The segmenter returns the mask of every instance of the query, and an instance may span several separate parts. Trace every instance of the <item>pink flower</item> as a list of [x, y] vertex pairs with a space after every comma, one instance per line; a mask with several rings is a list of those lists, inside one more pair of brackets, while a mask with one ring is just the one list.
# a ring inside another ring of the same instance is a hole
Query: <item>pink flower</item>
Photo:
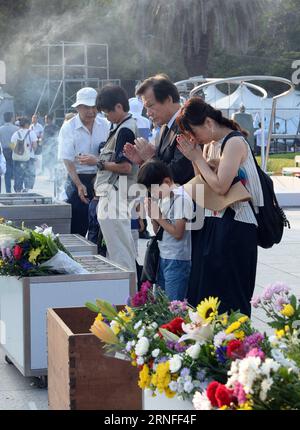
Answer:
[[254, 348], [252, 348], [246, 355], [246, 357], [258, 357], [263, 361], [265, 358], [265, 353], [260, 349], [256, 347]]
[[233, 396], [237, 398], [239, 406], [245, 403], [246, 403], [247, 399], [246, 394], [245, 392], [242, 384], [238, 382], [236, 382], [234, 386], [233, 395]]
[[257, 297], [253, 297], [251, 301], [251, 303], [254, 308], [258, 308], [260, 303], [261, 303], [261, 297], [259, 296], [255, 296]]

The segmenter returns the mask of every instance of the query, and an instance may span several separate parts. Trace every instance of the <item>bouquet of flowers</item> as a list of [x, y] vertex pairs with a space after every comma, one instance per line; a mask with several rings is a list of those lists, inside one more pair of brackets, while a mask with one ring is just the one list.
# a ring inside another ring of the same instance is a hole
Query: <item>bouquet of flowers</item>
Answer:
[[231, 363], [226, 384], [221, 384], [217, 381], [211, 382], [204, 393], [197, 392], [194, 398], [194, 405], [196, 409], [231, 409], [235, 410], [250, 409], [266, 409], [277, 410], [300, 409], [300, 306], [295, 296], [291, 294], [289, 289], [285, 284], [277, 283], [267, 287], [262, 295], [253, 299], [251, 304], [256, 308], [261, 307], [270, 318], [269, 326], [276, 329], [275, 334], [268, 337], [264, 334], [256, 333], [243, 340], [231, 341], [225, 346], [227, 353], [235, 358]]
[[192, 399], [195, 409], [228, 409], [235, 410], [258, 409], [300, 409], [300, 369], [299, 324], [300, 307], [296, 299], [284, 284], [276, 284], [267, 288], [262, 297], [253, 299], [253, 306], [262, 306], [272, 318], [270, 325], [276, 328], [275, 336], [271, 336], [258, 332], [252, 325], [248, 317], [238, 312], [232, 312], [219, 315], [218, 308], [220, 304], [218, 298], [210, 297], [204, 300], [194, 309], [185, 302], [170, 302], [162, 290], [146, 282], [130, 301], [130, 305], [119, 311], [113, 305], [97, 299], [96, 304], [86, 303], [87, 307], [98, 314], [91, 328], [92, 333], [104, 342], [110, 351], [121, 351], [140, 370], [138, 384], [141, 389], [149, 389], [153, 395], [160, 393], [170, 398], [176, 396], [182, 399]]
[[170, 302], [163, 291], [158, 288], [153, 288], [150, 283], [145, 283], [131, 301], [131, 306], [126, 306], [120, 313], [109, 303], [99, 300], [95, 304], [87, 303], [87, 307], [99, 314], [91, 328], [92, 332], [108, 345], [109, 350], [122, 351], [140, 371], [138, 385], [143, 389], [150, 389], [154, 395], [158, 393], [163, 393], [168, 397], [177, 396], [182, 399], [191, 399], [198, 390], [203, 390], [213, 378], [222, 383], [227, 382], [227, 372], [230, 368], [231, 352], [227, 356], [221, 343], [227, 340], [240, 339], [253, 333], [248, 317], [238, 312], [233, 312], [229, 315], [225, 314], [219, 315], [218, 311], [219, 303], [218, 299], [211, 297], [205, 300], [195, 309], [188, 305], [186, 301], [182, 302], [178, 301]]
[[9, 276], [15, 276], [19, 277], [48, 275], [62, 273], [88, 273], [81, 265], [76, 262], [62, 244], [59, 239], [58, 235], [54, 235], [50, 226], [37, 227], [33, 230], [24, 227], [21, 229], [13, 227], [11, 222], [6, 222], [2, 221], [0, 224], [0, 275]]

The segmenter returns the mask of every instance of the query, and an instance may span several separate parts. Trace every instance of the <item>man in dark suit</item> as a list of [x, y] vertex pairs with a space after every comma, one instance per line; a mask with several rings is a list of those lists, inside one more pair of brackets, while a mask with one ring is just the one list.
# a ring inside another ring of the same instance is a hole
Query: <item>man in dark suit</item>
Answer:
[[187, 182], [194, 176], [194, 172], [192, 164], [177, 148], [176, 136], [179, 130], [175, 120], [180, 108], [180, 97], [177, 88], [166, 75], [157, 75], [146, 80], [137, 88], [136, 95], [141, 98], [145, 109], [150, 120], [157, 125], [161, 126], [161, 129], [157, 148], [142, 138], [137, 138], [134, 145], [127, 143], [124, 148], [125, 156], [133, 162], [141, 165], [145, 161], [154, 157], [166, 163], [170, 168], [173, 174], [174, 182], [181, 185]]

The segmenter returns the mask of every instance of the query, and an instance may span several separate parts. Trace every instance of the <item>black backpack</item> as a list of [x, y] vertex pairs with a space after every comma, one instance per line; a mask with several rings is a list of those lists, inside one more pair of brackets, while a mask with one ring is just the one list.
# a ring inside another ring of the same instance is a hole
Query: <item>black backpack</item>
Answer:
[[[284, 227], [290, 228], [290, 224], [286, 217], [285, 213], [279, 205], [274, 190], [273, 180], [261, 169], [249, 144], [261, 184], [264, 201], [264, 206], [260, 207], [257, 215], [251, 201], [249, 203], [257, 220], [258, 226], [258, 245], [265, 249], [270, 248], [275, 244], [277, 244], [281, 241]], [[226, 143], [229, 139], [235, 136], [239, 136], [244, 137], [242, 133], [238, 131], [234, 131], [226, 136], [222, 144], [221, 155]]]

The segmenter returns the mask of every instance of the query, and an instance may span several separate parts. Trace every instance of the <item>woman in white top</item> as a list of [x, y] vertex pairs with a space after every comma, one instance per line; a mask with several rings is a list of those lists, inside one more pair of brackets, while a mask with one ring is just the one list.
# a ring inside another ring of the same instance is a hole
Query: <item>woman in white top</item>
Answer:
[[[19, 120], [20, 129], [12, 135], [11, 141], [14, 175], [14, 188], [15, 192], [26, 192], [33, 189], [35, 178], [35, 159], [34, 152], [37, 147], [37, 137], [34, 131], [29, 129], [30, 121], [27, 117], [21, 117]], [[15, 150], [18, 141], [24, 141], [24, 149], [22, 154], [17, 154]]]
[[[257, 261], [257, 225], [256, 218], [248, 202], [234, 203], [231, 207], [220, 212], [205, 210], [205, 219], [203, 228], [193, 235], [192, 271], [190, 281], [188, 297], [190, 303], [195, 306], [204, 298], [211, 296], [218, 297], [221, 301], [219, 312], [238, 310], [245, 314], [250, 315], [251, 310], [250, 301], [254, 290]], [[224, 117], [221, 111], [216, 110], [198, 97], [193, 97], [185, 103], [177, 118], [177, 122], [183, 133], [178, 139], [178, 145], [183, 154], [194, 163], [195, 170], [201, 174], [211, 188], [220, 195], [226, 194], [236, 177], [240, 179], [252, 196], [253, 205], [256, 212], [258, 207], [263, 205], [263, 198], [261, 186], [250, 148], [239, 125], [235, 122]], [[203, 157], [203, 145], [210, 144], [215, 146], [215, 150], [213, 156], [216, 168], [212, 169], [208, 160]], [[239, 131], [235, 137], [228, 136], [234, 131]], [[227, 136], [226, 145], [222, 149], [222, 143]]]

